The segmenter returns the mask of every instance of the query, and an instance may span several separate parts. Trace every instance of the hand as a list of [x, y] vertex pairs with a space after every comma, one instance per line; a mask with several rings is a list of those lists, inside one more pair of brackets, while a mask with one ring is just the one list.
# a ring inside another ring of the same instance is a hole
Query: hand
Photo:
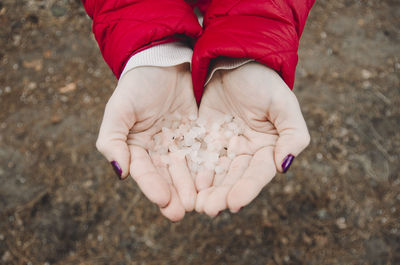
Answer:
[[192, 177], [187, 167], [185, 159], [175, 157], [171, 159], [171, 163], [168, 168], [160, 163], [157, 158], [149, 155], [148, 150], [153, 141], [152, 137], [161, 130], [162, 119], [180, 115], [184, 117], [197, 114], [198, 109], [193, 94], [191, 76], [188, 63], [171, 67], [139, 67], [128, 72], [120, 79], [118, 85], [107, 104], [96, 145], [98, 149], [112, 164], [117, 174], [123, 179], [130, 174], [148, 199], [159, 206], [163, 215], [173, 221], [177, 221], [183, 218], [185, 211], [190, 211], [194, 209], [197, 194]]
[[220, 175], [209, 172], [200, 172], [196, 177], [196, 185], [199, 192], [197, 197], [196, 208], [197, 212], [204, 212], [210, 216], [215, 216], [221, 211], [228, 207], [231, 212], [237, 212], [244, 206], [250, 203], [271, 180], [275, 175], [277, 170], [282, 172], [287, 170], [293, 158], [299, 154], [309, 143], [310, 137], [296, 97], [276, 72], [260, 63], [252, 62], [233, 70], [218, 71], [206, 88], [200, 106], [199, 117], [206, 120], [211, 124], [216, 120], [227, 114], [231, 114], [236, 118], [243, 121], [245, 129], [242, 135], [230, 140], [227, 150], [237, 155], [228, 166], [228, 173]]

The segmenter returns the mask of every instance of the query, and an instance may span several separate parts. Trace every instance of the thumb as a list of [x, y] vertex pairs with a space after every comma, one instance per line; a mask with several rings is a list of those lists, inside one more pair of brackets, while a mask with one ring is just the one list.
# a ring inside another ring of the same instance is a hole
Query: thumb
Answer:
[[111, 164], [115, 172], [121, 180], [126, 178], [129, 174], [129, 168], [131, 156], [127, 143], [127, 138], [130, 129], [135, 124], [135, 117], [132, 105], [130, 104], [126, 97], [120, 96], [117, 88], [107, 104], [105, 110], [96, 145], [97, 149], [102, 153]]
[[277, 170], [284, 173], [288, 170], [294, 159], [297, 156], [310, 144], [310, 136], [297, 99], [293, 92], [287, 89], [288, 93], [286, 95], [282, 95], [283, 99], [273, 100], [270, 110], [270, 117], [279, 135], [278, 139], [275, 146], [274, 153], [275, 163]]

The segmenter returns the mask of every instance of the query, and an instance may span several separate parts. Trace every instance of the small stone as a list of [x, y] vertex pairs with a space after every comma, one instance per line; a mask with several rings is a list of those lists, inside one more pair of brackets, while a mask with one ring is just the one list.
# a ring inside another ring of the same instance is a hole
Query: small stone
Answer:
[[86, 105], [87, 104], [91, 103], [92, 100], [90, 96], [88, 95], [84, 95], [83, 97], [83, 101]]
[[55, 4], [54, 3], [51, 7], [51, 12], [54, 17], [61, 17], [65, 15], [67, 11], [66, 8], [63, 7], [59, 5]]
[[7, 262], [11, 260], [11, 253], [8, 251], [6, 251], [2, 256], [1, 260], [4, 262]]
[[37, 88], [37, 84], [34, 82], [30, 82], [27, 86], [27, 87], [29, 90], [33, 90]]
[[366, 69], [362, 69], [361, 71], [361, 75], [363, 79], [370, 79], [372, 77], [372, 73], [368, 70]]
[[293, 186], [290, 184], [289, 184], [285, 186], [283, 190], [285, 192], [283, 193], [289, 194], [293, 192]]
[[347, 228], [346, 221], [344, 217], [341, 217], [336, 220], [336, 224], [339, 229], [345, 229]]
[[93, 181], [92, 180], [88, 180], [84, 182], [83, 185], [84, 188], [89, 188], [93, 185]]
[[48, 51], [43, 52], [43, 57], [47, 59], [51, 57], [52, 55], [52, 51], [50, 50], [46, 50]]
[[371, 88], [372, 85], [370, 81], [366, 80], [362, 82], [362, 86], [364, 89], [368, 89]]
[[60, 88], [59, 91], [62, 94], [68, 93], [73, 91], [76, 90], [77, 86], [76, 87], [76, 83], [70, 83], [65, 86]]
[[60, 116], [58, 114], [54, 114], [51, 118], [50, 120], [52, 124], [57, 124], [62, 120]]
[[13, 45], [15, 46], [19, 46], [21, 42], [21, 36], [19, 35], [14, 35], [13, 38]]
[[35, 60], [27, 61], [23, 61], [22, 66], [29, 69], [34, 69], [36, 71], [41, 71], [43, 67], [43, 60], [41, 59], [33, 59]]
[[332, 72], [331, 75], [333, 78], [338, 78], [339, 77], [339, 73], [337, 72]]
[[290, 242], [289, 241], [286, 237], [282, 237], [281, 240], [282, 244], [286, 245]]
[[23, 177], [17, 177], [17, 180], [22, 184], [24, 184], [26, 181], [27, 180]]
[[317, 214], [320, 220], [321, 219], [325, 219], [327, 216], [328, 211], [325, 209], [320, 209], [317, 213]]
[[326, 39], [327, 37], [327, 33], [325, 32], [321, 32], [320, 35], [321, 39]]

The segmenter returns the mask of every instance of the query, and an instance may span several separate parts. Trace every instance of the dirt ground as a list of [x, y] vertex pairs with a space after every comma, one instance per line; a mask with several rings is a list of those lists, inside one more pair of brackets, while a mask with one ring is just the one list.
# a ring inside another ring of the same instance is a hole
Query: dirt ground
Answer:
[[171, 223], [161, 216], [157, 208], [144, 197], [132, 179], [121, 182], [116, 179], [109, 165], [95, 149], [95, 142], [104, 107], [117, 82], [104, 62], [91, 32], [91, 23], [79, 0], [0, 0], [0, 264], [119, 264], [219, 264], [257, 265], [288, 264], [400, 264], [400, 29], [400, 0], [319, 0], [312, 10], [301, 41], [295, 90], [301, 104], [312, 138], [309, 148], [296, 160], [288, 174], [276, 176], [253, 203], [237, 214], [223, 213], [214, 219], [191, 212], [179, 223]]

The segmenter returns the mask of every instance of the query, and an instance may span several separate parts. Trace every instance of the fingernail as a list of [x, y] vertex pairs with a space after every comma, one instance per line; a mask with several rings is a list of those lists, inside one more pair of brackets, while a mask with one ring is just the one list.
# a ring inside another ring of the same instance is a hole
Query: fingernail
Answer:
[[287, 155], [283, 161], [281, 166], [282, 166], [283, 173], [286, 173], [293, 161], [295, 157], [291, 154]]
[[120, 180], [122, 180], [121, 174], [122, 176], [122, 170], [119, 164], [117, 163], [119, 162], [113, 161], [112, 160], [111, 164], [115, 173], [116, 173]]

